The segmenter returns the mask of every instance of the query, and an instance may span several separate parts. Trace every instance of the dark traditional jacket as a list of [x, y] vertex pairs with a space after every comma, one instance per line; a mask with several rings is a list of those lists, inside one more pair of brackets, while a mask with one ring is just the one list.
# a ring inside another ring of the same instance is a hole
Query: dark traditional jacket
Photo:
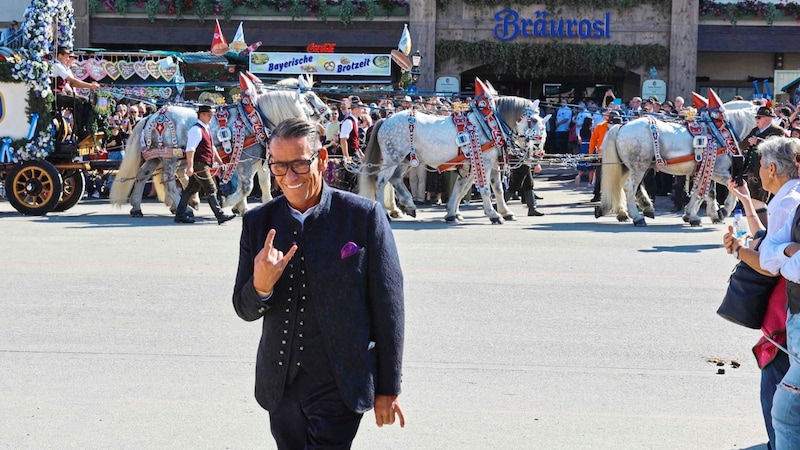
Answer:
[[758, 127], [754, 127], [740, 142], [740, 147], [742, 151], [744, 151], [748, 161], [747, 168], [747, 172], [757, 175], [760, 164], [760, 157], [754, 151], [760, 143], [752, 146], [747, 142], [749, 138], [754, 136], [763, 139], [773, 136], [785, 137], [785, 133], [783, 129], [775, 125], [771, 125], [762, 132], [759, 132]]
[[[375, 395], [398, 395], [400, 391], [404, 327], [403, 279], [392, 231], [385, 214], [377, 203], [323, 184], [320, 203], [306, 220], [303, 227], [291, 214], [285, 197], [281, 196], [244, 214], [240, 246], [240, 257], [233, 297], [234, 309], [243, 320], [252, 321], [262, 318], [262, 334], [257, 355], [255, 396], [260, 405], [267, 410], [274, 410], [281, 400], [287, 379], [291, 342], [286, 341], [287, 311], [296, 311], [297, 300], [291, 301], [301, 287], [300, 277], [290, 276], [298, 269], [292, 265], [302, 264], [308, 286], [302, 290], [310, 296], [306, 304], [314, 316], [334, 379], [347, 406], [358, 413], [373, 408]], [[264, 246], [269, 229], [276, 229], [273, 247], [286, 253], [295, 241], [300, 248], [274, 288], [272, 296], [267, 302], [262, 302], [253, 286], [253, 266], [255, 256]], [[342, 249], [351, 242], [359, 247], [351, 256], [342, 255]]]

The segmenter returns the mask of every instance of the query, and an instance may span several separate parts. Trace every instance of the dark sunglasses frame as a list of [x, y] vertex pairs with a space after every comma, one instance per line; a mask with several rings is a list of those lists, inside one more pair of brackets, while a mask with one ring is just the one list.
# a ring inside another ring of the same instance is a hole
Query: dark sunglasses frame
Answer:
[[307, 174], [311, 171], [310, 167], [313, 162], [318, 156], [318, 151], [313, 153], [311, 158], [307, 160], [299, 160], [288, 162], [273, 162], [267, 163], [271, 174], [277, 176], [283, 176], [287, 174], [290, 168], [296, 175], [302, 175]]

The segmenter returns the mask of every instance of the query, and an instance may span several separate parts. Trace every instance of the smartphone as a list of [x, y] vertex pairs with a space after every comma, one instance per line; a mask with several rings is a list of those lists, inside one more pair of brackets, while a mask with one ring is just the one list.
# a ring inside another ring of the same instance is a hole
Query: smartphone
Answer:
[[731, 174], [737, 186], [742, 186], [744, 179], [744, 163], [745, 157], [742, 155], [734, 155], [732, 158], [732, 163]]

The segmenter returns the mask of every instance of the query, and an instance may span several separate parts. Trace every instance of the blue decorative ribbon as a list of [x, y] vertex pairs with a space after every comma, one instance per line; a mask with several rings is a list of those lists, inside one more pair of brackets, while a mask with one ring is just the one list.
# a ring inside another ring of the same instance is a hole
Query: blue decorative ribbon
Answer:
[[38, 123], [39, 115], [38, 113], [32, 113], [31, 115], [30, 126], [28, 134], [26, 138], [29, 142], [32, 140], [35, 134], [36, 128]]
[[11, 146], [12, 139], [9, 137], [7, 137], [2, 139], [2, 148], [0, 148], [0, 163], [13, 163], [13, 156]]
[[754, 97], [755, 99], [759, 99], [763, 96], [762, 95], [759, 88], [759, 83], [757, 80], [753, 80], [754, 90], [755, 88], [755, 93]]
[[766, 92], [766, 98], [768, 99], [772, 99], [773, 97], [769, 84], [769, 80], [768, 79], [764, 79], [766, 80], [763, 80], [764, 88]]

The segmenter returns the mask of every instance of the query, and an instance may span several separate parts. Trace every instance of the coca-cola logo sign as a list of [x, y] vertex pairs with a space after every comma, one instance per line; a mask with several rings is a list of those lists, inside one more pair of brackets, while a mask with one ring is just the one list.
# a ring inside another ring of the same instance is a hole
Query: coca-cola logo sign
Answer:
[[327, 43], [319, 44], [311, 43], [306, 47], [306, 52], [311, 53], [333, 53], [335, 49], [336, 43]]

